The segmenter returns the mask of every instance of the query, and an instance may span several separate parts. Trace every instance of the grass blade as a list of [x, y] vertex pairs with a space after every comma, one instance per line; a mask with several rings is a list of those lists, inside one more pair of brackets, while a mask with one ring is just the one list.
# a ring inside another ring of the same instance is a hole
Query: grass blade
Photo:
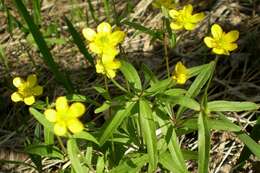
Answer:
[[73, 39], [75, 44], [76, 44], [80, 51], [91, 65], [94, 66], [94, 62], [93, 57], [89, 53], [85, 46], [84, 41], [73, 25], [69, 20], [67, 17], [64, 17], [66, 23], [68, 27], [68, 30], [72, 36]]

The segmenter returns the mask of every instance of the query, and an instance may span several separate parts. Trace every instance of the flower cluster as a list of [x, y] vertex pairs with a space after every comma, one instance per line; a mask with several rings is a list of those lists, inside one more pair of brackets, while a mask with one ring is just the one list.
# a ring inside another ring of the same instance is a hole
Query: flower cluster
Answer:
[[117, 47], [117, 45], [123, 41], [126, 34], [122, 31], [116, 31], [112, 32], [112, 28], [110, 24], [105, 22], [103, 22], [97, 26], [97, 32], [90, 28], [84, 28], [82, 32], [86, 40], [89, 41], [89, 49], [93, 52], [97, 54], [99, 56], [96, 62], [96, 69], [97, 73], [105, 74], [108, 78], [114, 78], [116, 74], [116, 70], [121, 67], [120, 61], [119, 61], [115, 59], [116, 55], [118, 55], [119, 51]]
[[57, 98], [55, 104], [56, 110], [54, 109], [46, 109], [44, 113], [45, 116], [47, 120], [53, 123], [54, 123], [54, 133], [59, 136], [63, 136], [67, 134], [68, 130], [66, 129], [69, 129], [72, 133], [76, 133], [81, 132], [84, 128], [83, 124], [80, 122], [78, 118], [82, 116], [85, 112], [86, 111], [85, 107], [82, 103], [78, 102], [73, 103], [69, 105], [67, 100], [66, 97], [62, 96]]
[[27, 105], [32, 105], [35, 101], [35, 96], [37, 96], [41, 95], [43, 91], [43, 87], [37, 84], [37, 76], [34, 74], [31, 75], [29, 75], [26, 80], [25, 80], [20, 77], [15, 77], [13, 80], [13, 84], [18, 90], [11, 95], [11, 98], [13, 102], [17, 102], [22, 101]]
[[173, 9], [169, 11], [169, 14], [170, 16], [173, 20], [170, 25], [170, 27], [174, 30], [178, 30], [183, 29], [183, 28], [187, 30], [191, 30], [195, 29], [197, 23], [201, 21], [204, 17], [205, 16], [204, 13], [200, 12], [202, 13], [191, 14], [193, 13], [193, 6], [189, 4], [189, 5], [184, 6], [182, 10], [177, 10]]
[[234, 50], [238, 47], [236, 43], [234, 43], [238, 38], [239, 37], [239, 33], [237, 30], [233, 30], [227, 33], [226, 34], [218, 24], [214, 24], [211, 28], [211, 32], [213, 37], [205, 37], [204, 40], [205, 44], [210, 48], [212, 48], [212, 51], [216, 54], [220, 54], [218, 55], [224, 54], [222, 55], [227, 55], [231, 54], [229, 52]]
[[187, 82], [188, 76], [188, 69], [182, 64], [183, 63], [179, 61], [178, 63], [177, 61], [177, 63], [174, 70], [172, 78], [177, 82], [175, 83], [181, 84], [185, 84], [186, 80]]
[[161, 8], [162, 6], [166, 8], [167, 9], [172, 9], [176, 7], [176, 3], [173, 2], [173, 0], [156, 0], [151, 4], [156, 8]]

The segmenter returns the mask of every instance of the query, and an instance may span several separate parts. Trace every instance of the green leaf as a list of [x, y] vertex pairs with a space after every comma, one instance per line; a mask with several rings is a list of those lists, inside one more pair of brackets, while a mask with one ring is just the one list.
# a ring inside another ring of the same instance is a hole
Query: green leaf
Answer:
[[249, 136], [245, 133], [243, 132], [239, 132], [241, 133], [236, 133], [238, 137], [250, 150], [253, 154], [259, 158], [260, 158], [260, 145], [256, 142]]
[[[233, 123], [229, 120], [228, 119], [224, 119], [220, 118], [222, 119], [208, 119], [208, 125], [209, 129], [221, 131], [224, 131], [237, 132], [241, 131], [241, 128], [237, 125]], [[198, 128], [196, 121], [197, 123], [197, 118], [192, 118], [187, 120], [182, 124], [183, 128], [187, 128], [195, 130], [199, 129]]]
[[45, 128], [49, 129], [51, 132], [53, 129], [53, 124], [46, 119], [44, 115], [45, 114], [43, 114], [35, 109], [31, 107], [30, 106], [29, 111], [34, 117], [37, 121], [41, 123], [44, 127]]
[[170, 89], [164, 92], [165, 95], [173, 96], [177, 96], [184, 95], [188, 92], [184, 89], [178, 88], [174, 89]]
[[120, 61], [121, 63], [120, 71], [122, 72], [125, 78], [129, 83], [133, 85], [135, 89], [141, 90], [142, 88], [141, 81], [139, 76], [135, 68], [129, 63], [125, 61]]
[[257, 104], [250, 102], [244, 102], [232, 101], [216, 100], [218, 101], [214, 101], [208, 102], [208, 107], [209, 111], [227, 111], [237, 112], [244, 111], [250, 111], [257, 110], [258, 108]]
[[198, 119], [198, 156], [198, 172], [201, 173], [208, 173], [209, 156], [210, 148], [210, 131], [208, 127], [208, 123], [207, 116], [205, 113], [200, 113]]
[[64, 157], [61, 151], [56, 147], [52, 145], [40, 144], [41, 145], [36, 144], [38, 145], [29, 145], [29, 146], [25, 148], [25, 152], [29, 154], [37, 155], [39, 156], [53, 158], [58, 158], [62, 160], [64, 159]]
[[144, 78], [145, 78], [147, 82], [149, 82], [150, 85], [152, 85], [156, 83], [157, 81], [158, 83], [158, 80], [154, 73], [151, 71], [149, 67], [148, 67], [144, 64], [143, 63], [141, 67], [144, 74]]
[[135, 104], [134, 102], [128, 102], [125, 104], [125, 108], [117, 111], [117, 113], [109, 120], [105, 123], [102, 129], [102, 131], [101, 135], [99, 139], [100, 145], [103, 145], [107, 140], [114, 132], [120, 125], [122, 123], [124, 119], [130, 115], [131, 111]]
[[168, 144], [168, 148], [171, 154], [173, 161], [172, 165], [175, 167], [176, 171], [176, 172], [181, 173], [186, 173], [188, 172], [181, 149], [178, 141], [179, 141], [175, 132], [174, 128], [171, 126], [168, 130], [166, 137], [166, 140]]
[[72, 167], [76, 173], [86, 173], [86, 167], [81, 164], [79, 156], [80, 152], [79, 154], [79, 149], [76, 142], [76, 139], [70, 138], [69, 140], [68, 138], [67, 144], [67, 148], [68, 156], [71, 162]]
[[94, 62], [93, 58], [86, 48], [85, 43], [84, 45], [84, 40], [82, 39], [80, 35], [77, 31], [73, 25], [66, 16], [64, 18], [67, 25], [68, 26], [68, 30], [72, 36], [73, 39], [75, 44], [76, 44], [80, 51], [84, 56], [89, 63], [93, 66], [94, 66]]
[[199, 75], [201, 72], [201, 71], [206, 70], [209, 64], [204, 64], [202, 65], [201, 65], [189, 68], [188, 70], [188, 74], [189, 78]]
[[73, 90], [71, 83], [64, 74], [59, 71], [58, 67], [53, 58], [51, 53], [48, 48], [46, 43], [41, 33], [33, 21], [33, 20], [29, 14], [29, 13], [21, 0], [13, 0], [15, 3], [18, 10], [22, 16], [25, 20], [31, 32], [36, 43], [37, 44], [42, 55], [41, 57], [43, 60], [53, 73], [55, 77], [55, 79], [65, 87], [67, 91], [71, 93]]
[[66, 97], [69, 101], [78, 102], [84, 102], [95, 105], [96, 106], [100, 106], [100, 104], [94, 100], [93, 100], [86, 96], [77, 94], [70, 94], [72, 95], [67, 95]]
[[104, 171], [105, 164], [104, 163], [104, 157], [103, 156], [99, 156], [97, 160], [96, 171], [96, 173], [103, 173]]
[[44, 127], [44, 140], [45, 144], [51, 145], [54, 144], [54, 132], [53, 134], [52, 129], [48, 129]]
[[91, 134], [89, 132], [84, 131], [77, 133], [73, 134], [72, 138], [84, 139], [85, 140], [93, 142], [98, 145], [99, 145], [99, 143], [95, 137]]
[[149, 102], [143, 99], [140, 99], [139, 104], [139, 109], [140, 113], [139, 117], [140, 121], [140, 126], [143, 137], [144, 143], [146, 144], [147, 150], [149, 157], [149, 170], [152, 172], [156, 170], [157, 166], [158, 159], [157, 146], [156, 130], [155, 123], [153, 117], [152, 111], [150, 107]]
[[143, 95], [146, 95], [153, 96], [157, 94], [162, 93], [169, 88], [174, 85], [174, 81], [170, 78], [167, 79], [159, 81], [154, 84], [149, 88], [145, 90], [145, 94]]
[[34, 0], [33, 2], [32, 0], [33, 8], [33, 15], [34, 21], [36, 25], [40, 25], [41, 21], [41, 1], [39, 0]]
[[159, 163], [163, 165], [162, 166], [171, 172], [176, 173], [183, 173], [181, 169], [178, 167], [176, 167], [176, 164], [175, 164], [173, 159], [171, 155], [168, 151], [164, 152], [159, 155]]
[[[188, 90], [186, 94], [188, 96], [192, 98], [196, 97], [200, 92], [203, 87], [209, 79], [214, 69], [214, 62], [212, 62], [210, 63], [205, 65], [205, 67], [203, 67], [199, 74], [194, 81]], [[183, 112], [184, 112], [186, 108], [182, 107], [180, 107], [177, 112], [176, 118], [178, 119]]]
[[156, 31], [153, 30], [143, 26], [144, 25], [142, 25], [138, 23], [127, 21], [123, 21], [122, 23], [127, 25], [133, 28], [149, 35], [153, 37], [154, 38], [162, 39], [163, 37], [163, 36], [162, 32]]
[[94, 86], [93, 88], [100, 94], [101, 94], [101, 96], [105, 98], [107, 100], [111, 99], [110, 98], [109, 94], [107, 90], [103, 88], [98, 86]]
[[111, 104], [111, 102], [107, 101], [105, 101], [102, 105], [94, 110], [94, 113], [97, 114], [105, 111], [110, 108]]
[[181, 96], [163, 96], [159, 99], [167, 103], [177, 104], [194, 110], [199, 111], [200, 109], [200, 104], [193, 99], [187, 96], [183, 96], [185, 95]]
[[111, 173], [135, 173], [140, 172], [141, 168], [147, 163], [149, 158], [148, 159], [148, 154], [136, 153], [137, 154], [133, 154], [127, 155], [127, 158], [123, 158], [122, 162], [121, 160], [117, 167], [116, 167], [111, 170]]
[[[244, 146], [244, 147], [236, 164], [237, 165], [241, 165], [237, 168], [243, 167], [244, 164], [243, 164], [250, 156], [252, 152], [250, 151], [248, 147]], [[252, 131], [250, 132], [250, 136], [253, 140], [258, 141], [260, 140], [260, 116], [258, 116], [256, 124], [254, 125]]]

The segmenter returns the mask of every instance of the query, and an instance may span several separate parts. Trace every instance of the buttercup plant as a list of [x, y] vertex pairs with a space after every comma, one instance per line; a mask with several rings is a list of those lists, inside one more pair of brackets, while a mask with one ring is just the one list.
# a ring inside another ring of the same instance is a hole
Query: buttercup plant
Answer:
[[[163, 72], [157, 75], [143, 63], [139, 71], [130, 63], [126, 61], [128, 54], [123, 55], [120, 60], [116, 58], [125, 47], [118, 47], [124, 40], [127, 31], [113, 30], [111, 25], [105, 21], [98, 24], [97, 29], [86, 28], [81, 31], [87, 43], [81, 39], [81, 35], [67, 19], [68, 29], [78, 47], [84, 55], [95, 68], [96, 72], [105, 75], [105, 87], [95, 81], [77, 90], [70, 89], [63, 85], [67, 90], [61, 96], [57, 97], [54, 103], [49, 103], [49, 96], [43, 101], [38, 101], [34, 105], [35, 97], [42, 94], [43, 88], [38, 84], [36, 75], [29, 75], [26, 81], [19, 77], [14, 78], [13, 82], [17, 90], [11, 97], [14, 102], [23, 101], [30, 106], [29, 111], [42, 127], [38, 125], [35, 131], [37, 138], [27, 146], [26, 151], [35, 163], [32, 167], [39, 172], [49, 172], [53, 170], [46, 170], [41, 159], [45, 158], [58, 160], [59, 166], [55, 167], [55, 171], [81, 173], [96, 172], [127, 173], [146, 172], [151, 173], [160, 172], [189, 173], [188, 163], [192, 161], [197, 163], [194, 169], [199, 173], [208, 173], [210, 168], [211, 130], [232, 133], [237, 136], [256, 157], [260, 158], [260, 145], [247, 134], [244, 129], [234, 122], [229, 120], [229, 112], [252, 112], [259, 109], [259, 105], [252, 102], [242, 101], [210, 100], [211, 84], [217, 64], [217, 60], [222, 60], [217, 56], [214, 60], [198, 66], [193, 66], [187, 60], [188, 68], [180, 61], [173, 65], [169, 60], [171, 56], [170, 51], [176, 47], [177, 30], [194, 30], [199, 22], [205, 18], [204, 12], [193, 14], [193, 6], [189, 4], [178, 10], [171, 4], [178, 1], [156, 0], [153, 4], [161, 9], [163, 14], [163, 26], [159, 29], [153, 30], [139, 24], [126, 21], [130, 14], [122, 19], [115, 6], [111, 9], [113, 1], [103, 1], [106, 11], [106, 16], [111, 18], [106, 20], [115, 22], [118, 26], [128, 26], [152, 36], [164, 44], [164, 54], [167, 67], [167, 75]], [[236, 42], [240, 34], [236, 30], [225, 33], [218, 24], [213, 24], [211, 31], [212, 36], [205, 36], [204, 42], [215, 54], [222, 55], [228, 55], [239, 46]], [[26, 21], [31, 33], [36, 34], [37, 27], [31, 24], [29, 12], [24, 11], [22, 0], [14, 0]], [[47, 49], [40, 51], [45, 53], [45, 61], [50, 61], [48, 66], [54, 74], [59, 72]], [[197, 147], [191, 150], [186, 142], [188, 134], [199, 134], [195, 136]], [[39, 33], [35, 39], [41, 47], [44, 40]], [[91, 15], [97, 17], [93, 7], [89, 6]], [[104, 117], [104, 123], [95, 123], [100, 117]], [[95, 109], [87, 111], [85, 105]], [[60, 74], [57, 76], [61, 83], [62, 79]], [[174, 66], [173, 73], [169, 71]], [[99, 23], [98, 18], [94, 22]], [[183, 58], [181, 54], [177, 57]], [[91, 1], [86, 2], [91, 5]], [[93, 118], [88, 119], [83, 116]]]
[[183, 62], [177, 62], [177, 64], [175, 66], [175, 70], [174, 70], [172, 78], [179, 84], [185, 84], [186, 80], [187, 82], [188, 76], [188, 69], [181, 63]]
[[213, 53], [220, 55], [229, 55], [231, 50], [232, 51], [234, 50], [238, 47], [236, 43], [235, 42], [239, 37], [239, 32], [236, 30], [230, 31], [227, 33], [225, 33], [222, 29], [220, 25], [216, 24], [214, 24], [213, 26], [212, 24], [211, 31], [212, 37], [205, 37], [204, 39], [204, 43], [210, 48], [212, 48]]
[[93, 52], [97, 54], [99, 56], [96, 61], [96, 72], [99, 73], [104, 74], [109, 78], [114, 78], [116, 74], [116, 70], [121, 67], [120, 61], [119, 61], [115, 59], [116, 55], [118, 55], [119, 51], [117, 47], [119, 43], [120, 43], [124, 40], [125, 34], [123, 31], [116, 31], [112, 32], [112, 28], [110, 24], [106, 22], [103, 22], [97, 26], [97, 32], [90, 28], [84, 28], [82, 32], [87, 41], [89, 41], [89, 49]]
[[26, 80], [25, 80], [20, 77], [15, 77], [13, 80], [13, 84], [18, 90], [11, 95], [11, 98], [13, 102], [18, 102], [22, 101], [27, 105], [32, 105], [35, 101], [35, 97], [38, 96], [42, 95], [43, 91], [43, 87], [39, 85], [38, 86], [37, 77], [35, 74], [31, 74], [33, 75], [29, 75]]
[[78, 118], [82, 116], [85, 112], [85, 105], [79, 102], [72, 103], [71, 105], [68, 104], [68, 100], [63, 96], [56, 98], [55, 106], [56, 110], [54, 109], [49, 108], [44, 111], [44, 114], [47, 120], [54, 124], [54, 133], [59, 136], [63, 136], [67, 134], [68, 132], [67, 128], [68, 129], [73, 133], [77, 133], [81, 132], [84, 128], [84, 126], [80, 121]]
[[173, 9], [169, 11], [169, 14], [173, 21], [171, 22], [170, 27], [174, 30], [180, 30], [182, 29], [191, 30], [195, 29], [196, 26], [205, 16], [203, 12], [199, 13], [193, 14], [193, 6], [190, 4], [183, 6], [183, 9], [179, 10]]

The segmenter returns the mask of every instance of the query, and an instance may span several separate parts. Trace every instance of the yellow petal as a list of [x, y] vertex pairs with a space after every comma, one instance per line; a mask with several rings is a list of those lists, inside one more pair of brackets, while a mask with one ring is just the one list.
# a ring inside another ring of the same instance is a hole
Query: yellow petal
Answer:
[[200, 12], [202, 13], [199, 13], [192, 15], [191, 20], [190, 18], [191, 22], [196, 23], [200, 21], [205, 17], [204, 13]]
[[14, 92], [11, 96], [11, 100], [14, 102], [18, 102], [23, 100], [23, 99], [22, 95], [17, 92]]
[[224, 49], [228, 51], [232, 51], [238, 48], [237, 44], [235, 43], [226, 43], [228, 44], [224, 44], [223, 47]]
[[236, 41], [239, 37], [239, 31], [235, 30], [234, 30], [232, 31], [231, 31], [224, 35], [224, 38], [225, 42], [229, 42], [230, 43]]
[[85, 112], [86, 111], [85, 106], [84, 104], [77, 102], [75, 103], [74, 103], [69, 107], [68, 114], [71, 118], [72, 117], [76, 118], [82, 116]]
[[185, 74], [186, 76], [187, 72], [187, 68], [182, 64], [183, 63], [179, 61], [179, 63], [178, 61], [175, 67], [175, 72], [178, 74]]
[[211, 48], [216, 47], [216, 44], [214, 39], [210, 37], [205, 37], [204, 39], [204, 43], [208, 46], [207, 47]]
[[222, 29], [218, 24], [214, 24], [211, 28], [211, 32], [214, 38], [216, 39], [220, 39], [221, 38], [223, 34], [223, 30]]
[[96, 33], [93, 29], [89, 28], [84, 28], [82, 31], [82, 33], [86, 40], [91, 41], [93, 41], [96, 35]]
[[89, 45], [89, 49], [93, 52], [97, 54], [101, 54], [102, 52], [102, 48], [95, 43], [90, 43]]
[[106, 69], [117, 69], [121, 67], [121, 65], [120, 61], [115, 59], [114, 61], [110, 61], [110, 62], [103, 63]]
[[170, 17], [174, 19], [179, 15], [179, 12], [176, 10], [170, 10], [169, 13]]
[[185, 84], [185, 83], [187, 80], [187, 76], [183, 74], [180, 74], [178, 77], [176, 82], [179, 84]]
[[55, 123], [54, 128], [54, 133], [58, 136], [64, 136], [67, 132], [66, 124], [63, 122], [57, 122], [59, 123]]
[[68, 129], [73, 133], [77, 133], [81, 132], [84, 128], [83, 124], [77, 119], [75, 118], [70, 120], [67, 122]]
[[170, 25], [171, 29], [174, 30], [179, 30], [183, 28], [183, 24], [181, 23], [176, 22], [172, 22]]
[[25, 82], [22, 78], [18, 77], [15, 77], [13, 80], [13, 85], [17, 88], [19, 88], [22, 84], [23, 86]]
[[35, 97], [33, 96], [28, 96], [30, 97], [25, 97], [24, 99], [24, 103], [27, 105], [32, 105], [35, 101]]
[[100, 60], [97, 60], [97, 62], [95, 66], [96, 68], [96, 72], [99, 73], [104, 74], [105, 72], [104, 73], [104, 68], [103, 63], [102, 65]]
[[220, 54], [227, 55], [227, 53], [224, 49], [220, 48], [213, 48], [212, 52], [213, 51], [215, 54], [222, 55]]
[[113, 79], [116, 75], [116, 71], [113, 69], [106, 69], [106, 74], [108, 78]]
[[110, 36], [110, 44], [114, 46], [115, 46], [123, 41], [125, 37], [125, 33], [122, 31], [117, 31], [113, 32]]
[[43, 91], [43, 87], [39, 85], [36, 86], [32, 88], [33, 95], [37, 96], [42, 95]]
[[185, 15], [191, 15], [193, 11], [193, 6], [190, 4], [189, 4], [185, 6], [184, 5], [183, 12]]
[[30, 75], [27, 77], [27, 82], [29, 87], [32, 87], [36, 85], [37, 83], [37, 76], [34, 74]]
[[44, 111], [44, 114], [47, 120], [51, 122], [56, 122], [57, 119], [56, 112], [54, 109], [48, 109]]
[[196, 26], [196, 24], [190, 23], [185, 23], [184, 26], [185, 29], [188, 30], [193, 30]]
[[69, 108], [67, 99], [65, 98], [67, 97], [62, 96], [57, 98], [55, 103], [56, 109], [59, 113], [61, 111], [62, 112], [66, 112], [68, 109]]
[[112, 28], [110, 24], [106, 22], [102, 22], [102, 23], [98, 25], [97, 30], [98, 33], [110, 33], [112, 30]]

